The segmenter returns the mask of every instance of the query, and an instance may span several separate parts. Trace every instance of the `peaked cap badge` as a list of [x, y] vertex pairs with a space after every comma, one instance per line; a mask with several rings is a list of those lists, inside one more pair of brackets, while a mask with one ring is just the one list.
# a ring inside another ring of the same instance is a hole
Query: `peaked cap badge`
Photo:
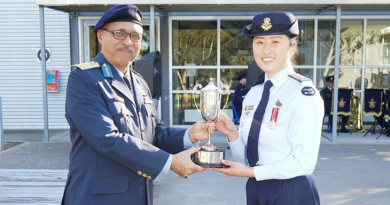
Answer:
[[262, 27], [264, 31], [267, 31], [272, 28], [273, 25], [269, 22], [271, 22], [271, 18], [267, 17], [266, 18], [265, 17], [261, 26], [261, 29]]

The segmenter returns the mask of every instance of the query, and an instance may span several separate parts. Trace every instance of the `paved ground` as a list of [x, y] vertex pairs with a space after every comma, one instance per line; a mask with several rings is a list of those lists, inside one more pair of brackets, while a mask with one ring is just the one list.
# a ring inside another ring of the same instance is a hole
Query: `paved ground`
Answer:
[[[324, 134], [322, 141], [317, 167], [314, 173], [323, 205], [388, 205], [390, 200], [390, 138], [384, 136], [375, 141], [376, 135], [367, 135], [364, 139], [363, 134], [354, 133], [353, 135], [341, 133], [337, 138], [338, 144], [329, 142], [330, 135]], [[12, 133], [13, 140], [18, 141], [28, 138], [24, 143], [7, 150], [0, 152], [0, 204], [46, 204], [43, 200], [47, 199], [48, 204], [59, 204], [63, 187], [65, 181], [64, 176], [66, 172], [70, 147], [68, 131], [51, 132], [52, 136], [49, 142], [42, 142], [42, 134], [32, 132], [23, 134]], [[245, 205], [245, 178], [231, 178], [210, 170], [190, 176], [186, 179], [180, 178], [172, 172], [155, 180], [155, 205], [174, 205], [178, 204], [189, 205]], [[223, 136], [217, 135], [212, 138], [212, 143], [224, 149], [227, 145]], [[48, 185], [40, 185], [37, 181], [45, 179], [44, 175], [49, 176], [55, 181], [50, 181]], [[49, 187], [53, 196], [49, 199], [42, 190]], [[27, 178], [31, 180], [24, 185], [20, 185], [20, 180]], [[5, 132], [5, 140], [10, 140], [9, 132]], [[13, 172], [18, 173], [21, 177], [13, 177]], [[12, 200], [8, 197], [8, 193], [12, 193]], [[228, 150], [228, 158], [231, 159], [231, 155]], [[31, 183], [38, 184], [33, 186], [28, 185]], [[11, 176], [5, 176], [8, 172]], [[42, 201], [33, 201], [38, 199]]]

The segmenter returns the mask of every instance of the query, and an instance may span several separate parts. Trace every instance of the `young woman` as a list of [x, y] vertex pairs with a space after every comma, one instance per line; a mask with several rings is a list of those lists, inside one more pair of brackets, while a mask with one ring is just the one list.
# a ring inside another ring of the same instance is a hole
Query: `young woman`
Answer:
[[245, 27], [242, 32], [245, 37], [253, 38], [253, 52], [256, 63], [266, 74], [265, 78], [254, 84], [244, 100], [242, 108], [241, 122], [239, 132], [226, 114], [221, 114], [215, 127], [227, 136], [229, 144], [234, 156], [239, 162], [221, 161], [230, 168], [212, 169], [230, 176], [236, 176], [249, 177], [246, 188], [248, 205], [320, 205], [318, 192], [312, 176], [317, 160], [320, 142], [322, 120], [324, 111], [323, 101], [311, 80], [295, 73], [293, 68], [294, 58], [297, 54], [297, 38], [299, 33], [298, 22], [291, 13], [283, 12], [273, 12], [255, 15], [251, 24]]

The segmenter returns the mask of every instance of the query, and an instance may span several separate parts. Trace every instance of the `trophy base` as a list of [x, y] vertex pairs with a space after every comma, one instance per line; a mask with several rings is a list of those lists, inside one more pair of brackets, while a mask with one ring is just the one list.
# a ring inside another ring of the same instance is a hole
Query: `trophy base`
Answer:
[[195, 153], [191, 156], [194, 163], [204, 168], [224, 168], [229, 167], [221, 163], [219, 162], [223, 159], [225, 159], [225, 150], [221, 149], [211, 150], [207, 150], [202, 148], [201, 150]]

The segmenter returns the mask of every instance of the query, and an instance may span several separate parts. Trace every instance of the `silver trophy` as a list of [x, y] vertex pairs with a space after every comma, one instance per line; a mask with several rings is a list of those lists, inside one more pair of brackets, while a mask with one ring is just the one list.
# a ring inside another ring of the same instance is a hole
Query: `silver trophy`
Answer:
[[[208, 121], [216, 121], [218, 115], [220, 111], [221, 103], [221, 95], [229, 95], [229, 88], [226, 84], [222, 86], [223, 91], [219, 88], [215, 86], [213, 82], [209, 82], [209, 84], [205, 87], [199, 91], [198, 88], [202, 88], [202, 85], [198, 84], [194, 86], [193, 90], [193, 94], [200, 94], [200, 110], [198, 107], [194, 98], [195, 105], [198, 110], [201, 114], [203, 120]], [[209, 129], [208, 143], [202, 146], [201, 147], [200, 151], [194, 154], [193, 159], [195, 163], [202, 167], [215, 167], [213, 168], [221, 167], [225, 167], [220, 161], [225, 158], [225, 150], [219, 149], [211, 143], [210, 138], [210, 131]], [[227, 99], [225, 105], [223, 109], [227, 106]]]

